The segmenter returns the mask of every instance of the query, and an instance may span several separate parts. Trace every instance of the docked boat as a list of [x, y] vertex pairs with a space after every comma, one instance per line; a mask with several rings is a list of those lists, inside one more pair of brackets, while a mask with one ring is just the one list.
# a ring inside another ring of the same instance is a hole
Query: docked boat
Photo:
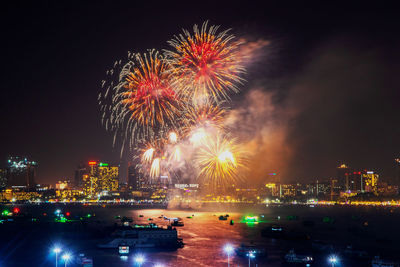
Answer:
[[175, 228], [169, 227], [167, 228], [159, 227], [153, 224], [149, 225], [136, 225], [133, 227], [124, 227], [117, 230], [112, 234], [111, 238], [102, 244], [98, 244], [98, 248], [112, 248], [116, 249], [122, 244], [128, 246], [132, 249], [137, 248], [178, 248], [183, 246], [182, 239], [178, 238], [177, 231]]
[[249, 257], [247, 256], [251, 253], [255, 255], [255, 257], [266, 257], [267, 255], [266, 249], [255, 245], [250, 245], [240, 244], [242, 245], [235, 249], [236, 254], [241, 257]]
[[178, 219], [179, 220], [173, 220], [173, 223], [172, 221], [171, 226], [180, 227], [184, 226], [184, 222], [183, 221]]
[[371, 265], [373, 267], [400, 267], [400, 262], [396, 261], [382, 259], [378, 256], [377, 256], [372, 260]]
[[309, 264], [313, 262], [314, 260], [312, 256], [312, 255], [297, 254], [293, 249], [286, 254], [284, 258], [287, 263], [300, 263]]

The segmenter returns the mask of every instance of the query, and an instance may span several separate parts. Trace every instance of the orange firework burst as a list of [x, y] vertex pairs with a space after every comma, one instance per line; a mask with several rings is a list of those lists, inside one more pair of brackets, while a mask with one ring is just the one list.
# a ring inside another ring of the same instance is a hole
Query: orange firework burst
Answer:
[[200, 30], [195, 24], [193, 37], [187, 30], [183, 30], [183, 34], [174, 37], [169, 43], [176, 51], [166, 51], [167, 58], [171, 64], [174, 75], [174, 83], [181, 95], [192, 98], [195, 101], [202, 101], [207, 98], [211, 97], [217, 102], [222, 99], [227, 99], [229, 91], [238, 92], [236, 84], [240, 83], [241, 79], [239, 75], [244, 72], [239, 55], [239, 42], [235, 41], [233, 35], [228, 34], [229, 30], [227, 30], [217, 33], [219, 26], [214, 26], [208, 27], [207, 22], [204, 22]]
[[183, 133], [187, 135], [194, 131], [194, 130], [202, 128], [206, 129], [213, 128], [219, 130], [223, 130], [224, 126], [224, 119], [226, 112], [223, 108], [221, 108], [217, 105], [213, 105], [208, 102], [207, 104], [199, 106], [195, 105], [191, 105], [187, 107], [183, 116]]
[[[116, 132], [121, 129], [125, 129], [125, 137], [130, 139], [132, 145], [134, 140], [160, 133], [163, 129], [167, 129], [174, 125], [175, 117], [180, 114], [181, 101], [178, 98], [170, 83], [171, 77], [171, 73], [168, 69], [168, 65], [162, 56], [154, 50], [150, 50], [148, 53], [140, 54], [132, 54], [131, 59], [122, 69], [119, 75], [121, 80], [117, 86], [110, 88], [112, 91], [112, 102], [109, 108], [104, 110], [111, 113], [107, 118], [106, 125], [110, 125], [112, 130]], [[110, 93], [107, 90], [105, 97]]]

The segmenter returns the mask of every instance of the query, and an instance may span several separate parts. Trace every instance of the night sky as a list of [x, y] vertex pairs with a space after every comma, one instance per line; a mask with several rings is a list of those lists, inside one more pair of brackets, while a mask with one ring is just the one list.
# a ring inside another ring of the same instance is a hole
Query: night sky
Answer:
[[[309, 2], [309, 6], [264, 1], [263, 6], [249, 2], [218, 4], [214, 1], [197, 3], [188, 1], [183, 4], [147, 4], [149, 1], [75, 3], [54, 1], [25, 4], [21, 2], [15, 4], [10, 2], [1, 11], [2, 58], [1, 62], [1, 104], [0, 159], [4, 163], [8, 155], [23, 155], [39, 162], [37, 182], [52, 183], [60, 179], [72, 178], [77, 164], [93, 159], [116, 163], [120, 161], [119, 148], [112, 148], [112, 135], [102, 127], [97, 99], [105, 73], [117, 59], [126, 59], [127, 51], [144, 52], [147, 48], [168, 49], [166, 41], [183, 28], [191, 29], [194, 23], [201, 24], [205, 19], [224, 28], [232, 28], [235, 35], [250, 41], [264, 40], [269, 43], [249, 65], [241, 93], [233, 98], [233, 107], [241, 108], [255, 89], [266, 95], [273, 112], [256, 123], [279, 125], [279, 134], [274, 134], [271, 127], [272, 136], [279, 135], [280, 145], [273, 148], [265, 147], [265, 158], [274, 159], [277, 167], [269, 166], [270, 171], [282, 171], [286, 181], [310, 181], [318, 177], [327, 178], [335, 174], [337, 165], [342, 161], [355, 168], [378, 170], [387, 181], [392, 178], [394, 171], [394, 158], [400, 156], [400, 49], [399, 20], [396, 8], [389, 6], [369, 6], [364, 2], [352, 5], [335, 2], [324, 6]], [[284, 122], [284, 131], [279, 122]]]

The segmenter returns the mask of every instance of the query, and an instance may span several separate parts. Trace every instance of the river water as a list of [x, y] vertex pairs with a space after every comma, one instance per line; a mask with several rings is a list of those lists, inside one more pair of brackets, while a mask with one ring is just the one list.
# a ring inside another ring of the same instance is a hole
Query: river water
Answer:
[[[83, 206], [54, 205], [50, 206], [20, 206], [21, 212], [28, 212], [34, 215], [52, 214], [57, 209], [70, 212], [71, 216], [91, 214], [93, 218], [88, 233], [66, 230], [67, 224], [50, 224], [26, 223], [16, 226], [0, 224], [0, 266], [55, 266], [55, 255], [51, 254], [51, 249], [56, 243], [75, 256], [81, 253], [93, 258], [94, 266], [134, 266], [134, 255], [140, 253], [147, 259], [142, 267], [154, 266], [158, 263], [168, 266], [227, 266], [227, 257], [223, 250], [225, 243], [237, 246], [243, 243], [256, 245], [265, 248], [268, 254], [268, 258], [256, 258], [249, 262], [251, 266], [284, 266], [283, 257], [292, 248], [299, 252], [313, 253], [317, 263], [312, 266], [327, 266], [327, 255], [317, 254], [311, 250], [311, 240], [322, 240], [337, 247], [335, 254], [342, 260], [340, 266], [370, 266], [370, 260], [345, 259], [342, 248], [348, 245], [367, 251], [370, 256], [397, 257], [400, 235], [397, 230], [400, 219], [400, 209], [365, 207], [312, 207], [306, 206], [250, 207], [214, 206], [207, 209], [197, 210], [141, 209], [135, 207], [107, 206]], [[183, 218], [185, 225], [177, 228], [179, 237], [183, 239], [185, 247], [172, 251], [159, 251], [149, 250], [135, 251], [126, 259], [120, 258], [115, 250], [99, 250], [95, 245], [101, 242], [104, 228], [113, 224], [115, 215], [132, 217], [139, 224], [149, 223], [149, 218], [153, 219], [153, 223], [166, 226], [169, 222], [157, 217], [163, 215], [169, 217], [178, 217]], [[261, 230], [270, 224], [279, 224], [287, 230], [291, 230], [308, 235], [310, 240], [291, 241], [261, 237]], [[231, 255], [230, 260], [231, 266], [249, 266], [248, 259]], [[243, 218], [248, 215], [258, 215], [261, 222], [254, 224], [244, 223]], [[222, 221], [217, 218], [225, 214], [229, 214], [228, 221]], [[311, 226], [303, 223], [313, 221]], [[67, 266], [76, 266], [72, 261]], [[234, 224], [230, 225], [230, 219], [234, 220]]]

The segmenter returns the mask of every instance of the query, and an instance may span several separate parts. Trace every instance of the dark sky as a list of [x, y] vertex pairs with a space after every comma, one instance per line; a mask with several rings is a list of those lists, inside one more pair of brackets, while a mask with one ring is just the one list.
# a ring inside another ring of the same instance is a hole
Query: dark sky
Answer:
[[400, 154], [399, 92], [400, 54], [399, 20], [396, 8], [387, 5], [377, 6], [368, 5], [364, 2], [340, 5], [337, 1], [324, 5], [314, 3], [294, 5], [289, 2], [263, 1], [263, 5], [244, 1], [237, 3], [195, 2], [152, 4], [148, 1], [111, 2], [67, 2], [55, 1], [26, 3], [9, 1], [1, 10], [1, 30], [3, 49], [1, 64], [1, 106], [0, 157], [4, 163], [8, 155], [26, 155], [39, 162], [38, 182], [52, 183], [61, 178], [72, 178], [76, 164], [93, 159], [115, 162], [119, 162], [119, 148], [113, 149], [111, 136], [101, 125], [97, 96], [100, 91], [100, 83], [115, 60], [126, 58], [127, 51], [141, 52], [148, 48], [167, 49], [166, 41], [183, 29], [208, 19], [213, 24], [220, 24], [224, 28], [232, 28], [235, 35], [252, 40], [268, 40], [270, 44], [260, 58], [249, 67], [242, 93], [234, 99], [238, 106], [248, 89], [262, 84], [263, 90], [274, 95], [274, 105], [290, 113], [287, 130], [287, 144], [291, 151], [288, 179], [303, 181], [333, 175], [339, 161], [344, 161], [356, 168], [369, 168], [378, 170], [386, 177], [392, 177], [394, 163], [392, 159]]

